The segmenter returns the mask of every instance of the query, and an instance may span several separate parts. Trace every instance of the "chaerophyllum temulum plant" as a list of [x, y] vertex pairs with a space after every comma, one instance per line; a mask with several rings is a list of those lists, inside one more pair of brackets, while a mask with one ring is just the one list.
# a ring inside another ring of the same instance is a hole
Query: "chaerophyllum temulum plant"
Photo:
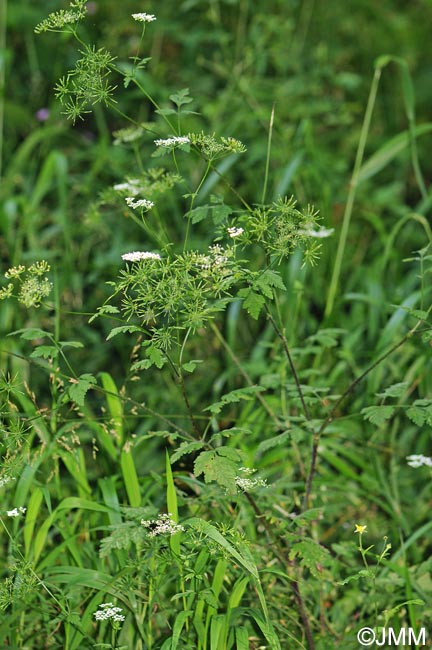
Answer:
[[[363, 378], [403, 344], [427, 321], [430, 309], [414, 315], [418, 319], [411, 331], [349, 384], [343, 394], [327, 397], [328, 410], [322, 415], [322, 394], [307, 383], [307, 375], [300, 373], [286, 334], [288, 326], [281, 317], [280, 299], [288, 290], [284, 262], [302, 248], [304, 263], [313, 265], [319, 256], [321, 241], [333, 232], [320, 226], [318, 212], [311, 206], [301, 209], [293, 197], [280, 197], [266, 203], [267, 170], [264, 174], [264, 189], [259, 202], [243, 197], [221, 170], [226, 159], [247, 154], [245, 145], [230, 134], [219, 135], [186, 129], [193, 100], [186, 88], [169, 95], [170, 105], [161, 108], [146, 89], [142, 74], [151, 61], [136, 54], [130, 61], [121, 62], [104, 48], [87, 44], [78, 29], [86, 13], [86, 2], [77, 0], [68, 9], [53, 13], [36, 28], [36, 32], [57, 31], [71, 33], [79, 42], [79, 57], [75, 65], [56, 85], [55, 92], [67, 117], [76, 123], [101, 103], [125, 123], [113, 135], [115, 146], [128, 147], [137, 171], [117, 180], [99, 197], [92, 209], [110, 205], [136, 225], [145, 242], [123, 252], [122, 266], [116, 281], [110, 282], [112, 293], [94, 317], [107, 317], [116, 320], [108, 339], [131, 334], [135, 341], [130, 378], [144, 386], [159, 371], [167, 387], [176, 389], [183, 406], [180, 423], [170, 412], [159, 419], [171, 430], [156, 433], [170, 448], [172, 465], [191, 456], [193, 472], [176, 474], [177, 486], [193, 488], [182, 496], [187, 515], [202, 507], [203, 516], [190, 518], [188, 525], [208, 543], [216, 546], [250, 573], [263, 612], [254, 619], [272, 649], [281, 646], [269, 617], [258, 574], [246, 550], [228, 536], [228, 532], [205, 521], [205, 517], [218, 520], [218, 511], [208, 504], [207, 487], [216, 484], [215, 492], [228, 513], [234, 500], [238, 509], [249, 508], [256, 518], [255, 541], [260, 535], [270, 544], [268, 553], [278, 564], [279, 577], [289, 583], [306, 643], [311, 650], [315, 647], [312, 621], [302, 593], [303, 575], [330, 580], [328, 569], [332, 562], [329, 552], [308, 534], [308, 522], [319, 514], [310, 510], [320, 440], [342, 403]], [[266, 479], [249, 475], [247, 445], [240, 444], [246, 430], [223, 417], [227, 406], [250, 402], [270, 421], [273, 439], [260, 441], [261, 451], [292, 444], [299, 459], [299, 484], [293, 504], [295, 512], [278, 519], [267, 517]], [[240, 304], [245, 318], [267, 322], [281, 348], [283, 361], [292, 379], [285, 396], [294, 406], [282, 408], [269, 394], [269, 387], [258, 384], [245, 362], [238, 357], [224, 334], [224, 317]], [[241, 380], [240, 387], [220, 395], [215, 402], [207, 393], [201, 402], [194, 397], [195, 387], [208, 372], [210, 336], [227, 355]], [[137, 88], [152, 108], [151, 121], [143, 123], [123, 113], [115, 100], [123, 83], [124, 93]], [[178, 563], [183, 624], [190, 633], [191, 594], [186, 590], [187, 575]], [[131, 17], [142, 27], [140, 46], [149, 25], [157, 20], [154, 14], [138, 13]], [[86, 391], [96, 382], [82, 376], [75, 380], [81, 388], [80, 407]], [[175, 484], [167, 465], [168, 501], [175, 502]], [[172, 213], [164, 206], [174, 204], [184, 211], [180, 222], [172, 223]], [[168, 546], [177, 564], [181, 556], [180, 536]], [[330, 348], [341, 332], [335, 329], [327, 332]], [[177, 509], [171, 507], [172, 526], [180, 525]], [[200, 627], [196, 624], [201, 649], [207, 647]], [[146, 167], [143, 161], [148, 156], [159, 165]], [[196, 597], [202, 576], [194, 575]], [[188, 519], [181, 522], [187, 532]], [[325, 347], [324, 338], [315, 340]], [[216, 193], [205, 190], [210, 184]], [[154, 639], [148, 628], [147, 639]]]

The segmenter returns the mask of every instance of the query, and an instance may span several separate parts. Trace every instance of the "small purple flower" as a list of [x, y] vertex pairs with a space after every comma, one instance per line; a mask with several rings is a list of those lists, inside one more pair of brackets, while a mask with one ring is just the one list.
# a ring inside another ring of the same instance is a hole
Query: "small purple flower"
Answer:
[[40, 122], [44, 122], [48, 120], [50, 116], [50, 112], [48, 108], [44, 107], [45, 108], [40, 108], [36, 113], [35, 115], [36, 119]]

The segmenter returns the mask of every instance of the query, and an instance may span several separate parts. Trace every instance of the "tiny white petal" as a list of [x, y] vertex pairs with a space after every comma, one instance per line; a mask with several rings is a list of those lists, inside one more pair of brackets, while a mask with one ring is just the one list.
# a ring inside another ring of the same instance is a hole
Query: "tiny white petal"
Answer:
[[133, 262], [143, 260], [148, 260], [150, 259], [155, 260], [160, 260], [161, 256], [157, 253], [154, 253], [146, 251], [133, 251], [135, 252], [126, 253], [122, 255], [122, 260], [129, 261]]
[[165, 139], [159, 139], [154, 141], [157, 146], [164, 147], [172, 147], [186, 144], [190, 144], [190, 138], [183, 136], [175, 136]]
[[432, 458], [422, 455], [411, 455], [407, 457], [407, 463], [410, 467], [417, 468], [423, 466], [427, 466], [432, 467]]
[[129, 207], [133, 209], [138, 208], [144, 208], [148, 210], [149, 210], [154, 206], [153, 202], [146, 199], [139, 199], [135, 200], [134, 197], [126, 197], [125, 200], [128, 206]]
[[228, 233], [230, 237], [234, 238], [238, 237], [243, 234], [244, 230], [243, 228], [239, 227], [240, 228], [233, 227], [229, 227], [227, 230]]
[[299, 233], [300, 234], [311, 237], [316, 238], [324, 238], [328, 237], [333, 234], [334, 230], [333, 228], [329, 229], [321, 228], [323, 229], [318, 230], [310, 229], [304, 230], [300, 230]]
[[139, 22], [152, 22], [156, 20], [156, 16], [152, 14], [142, 13], [134, 13], [136, 14], [132, 14], [133, 19]]

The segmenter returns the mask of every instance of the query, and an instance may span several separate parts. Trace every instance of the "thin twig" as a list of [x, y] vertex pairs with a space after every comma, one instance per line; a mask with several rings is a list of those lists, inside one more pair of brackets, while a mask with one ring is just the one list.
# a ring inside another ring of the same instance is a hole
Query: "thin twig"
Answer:
[[[241, 364], [240, 361], [232, 349], [215, 324], [211, 321], [211, 327], [220, 342], [228, 353], [230, 357], [249, 386], [253, 386], [255, 385], [248, 373], [244, 369]], [[274, 421], [278, 428], [282, 428], [283, 424], [259, 392], [257, 392], [256, 397], [267, 413]]]
[[310, 421], [311, 418], [304, 396], [297, 371], [294, 364], [288, 345], [286, 338], [283, 333], [279, 328], [268, 308], [267, 308], [267, 316], [281, 342], [290, 367], [301, 403], [306, 420]]

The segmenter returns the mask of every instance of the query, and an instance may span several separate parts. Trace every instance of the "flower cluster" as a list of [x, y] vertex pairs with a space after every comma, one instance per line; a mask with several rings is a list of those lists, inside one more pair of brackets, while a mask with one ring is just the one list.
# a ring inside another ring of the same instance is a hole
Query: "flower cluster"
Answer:
[[131, 178], [122, 183], [115, 184], [113, 187], [114, 190], [118, 192], [127, 192], [132, 197], [136, 196], [140, 193], [141, 189], [141, 184], [140, 179], [135, 178]]
[[175, 185], [181, 181], [181, 177], [175, 173], [167, 171], [163, 168], [155, 167], [144, 172], [138, 177], [127, 177], [121, 182], [114, 185], [112, 189], [116, 192], [123, 194], [124, 197], [134, 201], [136, 196], [148, 196], [151, 200], [155, 195], [160, 195], [172, 189]]
[[126, 143], [133, 142], [137, 140], [142, 137], [145, 132], [141, 125], [136, 127], [127, 127], [113, 132], [114, 139], [113, 144], [118, 145], [122, 143]]
[[202, 132], [200, 133], [190, 133], [189, 135], [190, 141], [203, 155], [206, 159], [214, 161], [219, 158], [235, 153], [239, 154], [246, 152], [246, 147], [240, 141], [230, 137], [226, 138], [222, 137], [218, 140], [214, 135], [209, 135]]
[[325, 228], [321, 228], [318, 230], [312, 229], [314, 228], [308, 228], [310, 229], [299, 230], [297, 234], [302, 235], [307, 237], [318, 238], [326, 238], [332, 235], [334, 231], [334, 228], [327, 229]]
[[[38, 308], [43, 299], [51, 293], [52, 285], [45, 275], [50, 269], [49, 264], [44, 260], [35, 263], [27, 267], [20, 265], [10, 268], [5, 274], [5, 278], [14, 280], [19, 284], [18, 297], [18, 301], [28, 308], [33, 306]], [[9, 283], [8, 285], [0, 290], [0, 300], [9, 298], [13, 295], [14, 287], [13, 283]]]
[[35, 27], [35, 33], [39, 34], [43, 32], [52, 31], [57, 31], [68, 25], [75, 24], [85, 17], [87, 10], [85, 5], [86, 5], [87, 0], [76, 0], [70, 3], [71, 10], [62, 10], [50, 13], [46, 19], [45, 19]]
[[243, 234], [244, 230], [243, 228], [239, 227], [228, 227], [227, 231], [229, 235], [231, 238], [235, 238], [240, 236]]
[[136, 14], [132, 14], [132, 18], [136, 21], [141, 22], [152, 22], [156, 20], [156, 16], [152, 14], [142, 13], [134, 13]]
[[432, 458], [422, 455], [411, 455], [407, 457], [408, 464], [410, 467], [417, 468], [423, 466], [425, 466], [432, 467]]
[[127, 253], [122, 255], [122, 259], [126, 261], [134, 262], [142, 260], [150, 260], [148, 259], [157, 260], [161, 260], [161, 256], [157, 253], [154, 253], [146, 251], [133, 251], [135, 252]]
[[104, 603], [100, 605], [100, 609], [94, 613], [95, 619], [99, 621], [111, 619], [116, 623], [125, 621], [125, 616], [120, 614], [122, 610], [121, 608], [113, 606], [113, 603]]
[[267, 481], [265, 479], [253, 478], [248, 478], [248, 476], [252, 475], [256, 470], [249, 468], [244, 467], [240, 467], [239, 470], [244, 476], [235, 476], [235, 482], [236, 486], [243, 492], [248, 492], [258, 487], [268, 487]]
[[0, 477], [0, 488], [7, 484], [8, 483], [12, 480], [15, 480], [15, 477], [11, 477], [6, 475], [2, 477]]
[[174, 522], [171, 518], [171, 513], [165, 514], [159, 514], [157, 520], [141, 520], [141, 524], [146, 528], [151, 530], [147, 533], [149, 537], [155, 537], [159, 535], [167, 535], [165, 534], [173, 535], [185, 530], [183, 526]]
[[27, 509], [24, 507], [20, 506], [19, 508], [15, 507], [15, 508], [9, 511], [7, 511], [7, 515], [10, 517], [17, 517], [21, 514], [25, 514], [25, 513]]
[[168, 148], [183, 145], [190, 144], [190, 138], [183, 136], [175, 136], [165, 139], [158, 139], [154, 141], [157, 147], [166, 147]]
[[209, 270], [213, 267], [220, 267], [226, 264], [228, 260], [228, 258], [222, 246], [216, 244], [209, 247], [209, 255], [203, 255], [201, 258], [201, 268], [205, 270]]
[[125, 200], [128, 206], [129, 207], [133, 209], [139, 208], [143, 208], [147, 210], [150, 210], [154, 205], [155, 204], [151, 201], [146, 199], [138, 199], [136, 200], [132, 197], [126, 197]]

